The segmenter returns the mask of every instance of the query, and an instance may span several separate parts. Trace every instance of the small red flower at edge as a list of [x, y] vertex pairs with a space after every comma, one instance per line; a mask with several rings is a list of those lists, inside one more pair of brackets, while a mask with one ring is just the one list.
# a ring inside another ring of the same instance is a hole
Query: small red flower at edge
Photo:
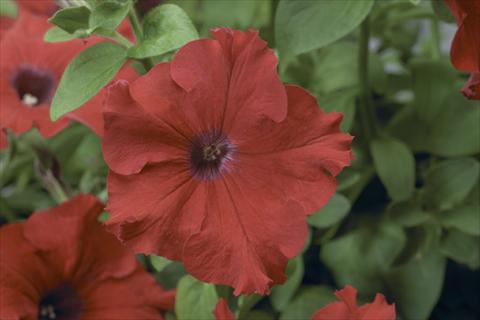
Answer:
[[476, 0], [445, 0], [456, 19], [458, 25], [458, 29], [453, 40], [450, 53], [452, 63], [458, 70], [471, 73], [470, 78], [461, 90], [464, 95], [470, 99], [480, 100], [480, 10], [480, 1]]
[[[50, 104], [65, 67], [77, 54], [100, 39], [77, 40], [61, 43], [45, 43], [42, 36], [51, 26], [43, 16], [34, 16], [25, 11], [12, 28], [5, 33], [0, 45], [1, 56], [0, 61], [0, 130], [9, 129], [18, 134], [23, 133], [35, 126], [45, 138], [53, 136], [69, 125], [70, 120], [75, 120], [84, 124], [89, 127], [98, 135], [103, 135], [103, 125], [102, 106], [106, 91], [101, 91], [93, 98], [78, 109], [54, 122], [50, 121], [49, 112]], [[132, 67], [124, 67], [115, 79], [125, 78], [131, 80], [136, 79], [136, 74]], [[0, 131], [0, 149], [6, 145], [5, 133]]]
[[[377, 294], [373, 302], [359, 307], [358, 308], [356, 300], [357, 290], [350, 286], [347, 286], [343, 289], [334, 293], [340, 301], [331, 303], [320, 309], [312, 316], [311, 320], [396, 320], [395, 304], [389, 305], [382, 294]], [[217, 303], [213, 312], [216, 320], [235, 320], [235, 317], [229, 308], [225, 300], [222, 298]]]
[[319, 310], [313, 315], [312, 320], [337, 320], [341, 319], [350, 320], [396, 320], [395, 304], [389, 305], [382, 294], [377, 294], [373, 302], [358, 307], [356, 299], [357, 294], [357, 290], [350, 286], [346, 286], [346, 287], [334, 293], [340, 301], [331, 303]]
[[67, 319], [71, 320], [88, 319], [162, 319], [161, 310], [174, 308], [174, 291], [164, 291], [136, 260], [133, 254], [121, 245], [116, 238], [106, 231], [96, 219], [104, 207], [93, 195], [80, 195], [57, 207], [35, 213], [25, 222], [5, 225], [0, 228], [0, 319]]
[[285, 282], [286, 276], [284, 272], [288, 259], [300, 254], [307, 236], [306, 217], [326, 204], [336, 189], [335, 177], [352, 160], [351, 143], [352, 137], [339, 131], [340, 113], [323, 113], [314, 97], [299, 87], [282, 84], [276, 72], [277, 58], [255, 31], [242, 32], [228, 29], [216, 29], [212, 31], [214, 39], [204, 39], [191, 42], [179, 50], [173, 62], [158, 64], [144, 76], [130, 84], [124, 81], [117, 83], [110, 88], [105, 107], [105, 134], [103, 142], [104, 157], [110, 169], [107, 184], [109, 195], [107, 228], [136, 252], [159, 255], [183, 262], [188, 272], [202, 281], [233, 286], [235, 294], [246, 293], [267, 294], [272, 285]]

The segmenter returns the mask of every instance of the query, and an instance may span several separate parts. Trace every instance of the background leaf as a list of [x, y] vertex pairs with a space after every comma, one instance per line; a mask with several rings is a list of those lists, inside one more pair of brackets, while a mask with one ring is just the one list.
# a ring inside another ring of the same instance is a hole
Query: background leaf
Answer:
[[341, 221], [349, 212], [351, 207], [350, 202], [346, 197], [338, 193], [333, 196], [325, 206], [318, 212], [308, 217], [308, 223], [312, 226], [319, 228], [324, 228], [329, 227]]
[[218, 296], [214, 285], [203, 283], [188, 275], [182, 278], [178, 284], [175, 305], [175, 309], [178, 320], [187, 320], [196, 319], [200, 320], [207, 319], [214, 319], [213, 313], [212, 313], [218, 300]]
[[374, 0], [318, 1], [309, 0], [303, 1], [293, 1], [281, 0], [277, 9], [275, 23], [275, 34], [277, 43], [282, 54], [289, 55], [298, 55], [329, 44], [346, 35], [362, 22], [373, 7]]
[[50, 114], [52, 120], [56, 120], [65, 114], [79, 107], [90, 99], [114, 77], [126, 61], [126, 52], [124, 48], [109, 42], [102, 42], [90, 47], [83, 51], [74, 58], [67, 67], [63, 74], [51, 105]]
[[372, 140], [370, 144], [370, 148], [374, 163], [379, 176], [386, 188], [390, 197], [396, 201], [400, 201], [405, 200], [411, 197], [413, 193], [415, 185], [415, 162], [413, 154], [409, 148], [401, 141], [388, 137], [381, 136]]
[[149, 12], [143, 21], [144, 35], [144, 39], [136, 45], [129, 49], [128, 54], [130, 57], [139, 59], [148, 57], [157, 56], [179, 48], [189, 42], [198, 38], [198, 34], [194, 25], [184, 11], [178, 6], [171, 4], [166, 4], [157, 7]]

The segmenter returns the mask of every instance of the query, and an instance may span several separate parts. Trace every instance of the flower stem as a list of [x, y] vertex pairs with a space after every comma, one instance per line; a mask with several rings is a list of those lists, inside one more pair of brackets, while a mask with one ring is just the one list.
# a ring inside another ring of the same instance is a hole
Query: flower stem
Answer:
[[433, 60], [439, 60], [441, 55], [440, 44], [440, 35], [438, 21], [436, 18], [432, 18], [430, 21], [431, 32], [432, 36], [432, 56]]
[[377, 133], [377, 128], [376, 121], [371, 98], [371, 94], [369, 82], [369, 74], [368, 70], [369, 56], [369, 38], [370, 34], [369, 25], [369, 16], [361, 23], [360, 34], [358, 64], [358, 75], [360, 94], [359, 104], [360, 108], [359, 112], [364, 133], [367, 140], [371, 140]]
[[59, 204], [60, 204], [68, 200], [68, 197], [61, 184], [55, 177], [52, 171], [48, 170], [44, 175], [42, 178], [42, 181], [45, 187], [55, 201]]
[[[137, 43], [143, 40], [143, 31], [141, 23], [137, 13], [133, 5], [132, 6], [128, 14], [129, 20], [133, 30], [135, 36], [137, 41]], [[146, 71], [150, 70], [154, 65], [153, 61], [148, 58], [144, 58], [146, 59], [139, 59]]]

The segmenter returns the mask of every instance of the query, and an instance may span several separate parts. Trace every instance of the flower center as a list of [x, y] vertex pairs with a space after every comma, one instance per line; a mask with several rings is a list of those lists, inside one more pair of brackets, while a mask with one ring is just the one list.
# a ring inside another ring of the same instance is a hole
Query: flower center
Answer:
[[12, 86], [15, 90], [21, 102], [28, 107], [34, 107], [50, 102], [54, 92], [56, 83], [56, 76], [50, 71], [36, 66], [25, 64], [18, 67], [13, 73], [10, 81]]
[[82, 306], [81, 301], [74, 289], [70, 284], [65, 283], [44, 295], [39, 303], [38, 316], [38, 320], [80, 320], [81, 316]]
[[216, 178], [220, 174], [222, 170], [226, 169], [228, 162], [233, 160], [232, 156], [234, 152], [234, 145], [229, 140], [225, 134], [219, 130], [212, 130], [201, 134], [194, 138], [190, 150], [190, 161], [191, 171], [193, 175], [203, 180], [211, 180]]

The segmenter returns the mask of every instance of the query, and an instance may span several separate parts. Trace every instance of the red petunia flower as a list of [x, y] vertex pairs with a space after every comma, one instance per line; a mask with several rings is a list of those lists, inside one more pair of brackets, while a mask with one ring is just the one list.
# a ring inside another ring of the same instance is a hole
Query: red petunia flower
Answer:
[[33, 214], [26, 222], [6, 225], [0, 228], [0, 319], [66, 319], [70, 320], [83, 319], [162, 319], [161, 310], [170, 309], [174, 306], [174, 292], [165, 292], [136, 260], [133, 254], [121, 245], [115, 237], [108, 233], [96, 219], [102, 211], [103, 206], [93, 195], [80, 195], [57, 207]]
[[395, 304], [389, 305], [382, 294], [377, 294], [373, 302], [359, 307], [358, 308], [356, 300], [357, 290], [350, 286], [346, 286], [346, 287], [334, 293], [340, 301], [331, 303], [319, 310], [313, 315], [312, 320], [337, 320], [341, 319], [350, 320], [396, 320]]
[[[103, 132], [103, 120], [102, 113], [103, 93], [91, 100], [79, 109], [54, 122], [49, 119], [49, 107], [59, 81], [64, 70], [73, 57], [97, 39], [87, 43], [83, 40], [77, 40], [61, 43], [44, 43], [43, 35], [51, 26], [45, 18], [23, 13], [15, 26], [6, 33], [0, 44], [1, 55], [0, 60], [0, 130], [9, 129], [18, 134], [26, 131], [35, 126], [45, 138], [54, 135], [66, 127], [72, 118], [88, 126], [100, 136]], [[132, 79], [130, 69], [127, 78]], [[125, 77], [125, 73], [118, 76]]]
[[450, 53], [452, 63], [458, 70], [472, 73], [471, 77], [462, 89], [462, 92], [467, 98], [479, 100], [480, 98], [480, 8], [480, 1], [464, 0], [444, 0], [454, 15], [458, 25], [458, 29], [453, 40]]
[[6, 32], [14, 25], [15, 21], [16, 20], [12, 18], [7, 16], [1, 16], [0, 14], [0, 40], [1, 40]]
[[27, 11], [33, 14], [48, 17], [52, 16], [56, 11], [60, 9], [60, 8], [54, 0], [16, 0], [20, 11]]
[[105, 106], [105, 134], [103, 144], [104, 157], [111, 170], [107, 182], [109, 197], [108, 211], [111, 215], [107, 227], [136, 252], [152, 253], [183, 262], [188, 271], [201, 280], [235, 287], [235, 294], [252, 293], [267, 294], [272, 285], [285, 282], [284, 270], [288, 259], [298, 255], [303, 247], [307, 236], [306, 216], [321, 208], [335, 192], [336, 184], [335, 177], [351, 160], [351, 136], [340, 132], [339, 127], [342, 115], [338, 113], [325, 114], [319, 107], [314, 97], [299, 87], [283, 85], [276, 72], [277, 58], [255, 31], [242, 32], [228, 29], [217, 29], [212, 31], [214, 38], [194, 41], [180, 49], [173, 62], [160, 64], [132, 83], [120, 82], [111, 87]]
[[235, 316], [234, 315], [229, 308], [228, 304], [226, 303], [225, 299], [221, 298], [217, 303], [213, 312], [214, 315], [216, 320], [235, 320]]

